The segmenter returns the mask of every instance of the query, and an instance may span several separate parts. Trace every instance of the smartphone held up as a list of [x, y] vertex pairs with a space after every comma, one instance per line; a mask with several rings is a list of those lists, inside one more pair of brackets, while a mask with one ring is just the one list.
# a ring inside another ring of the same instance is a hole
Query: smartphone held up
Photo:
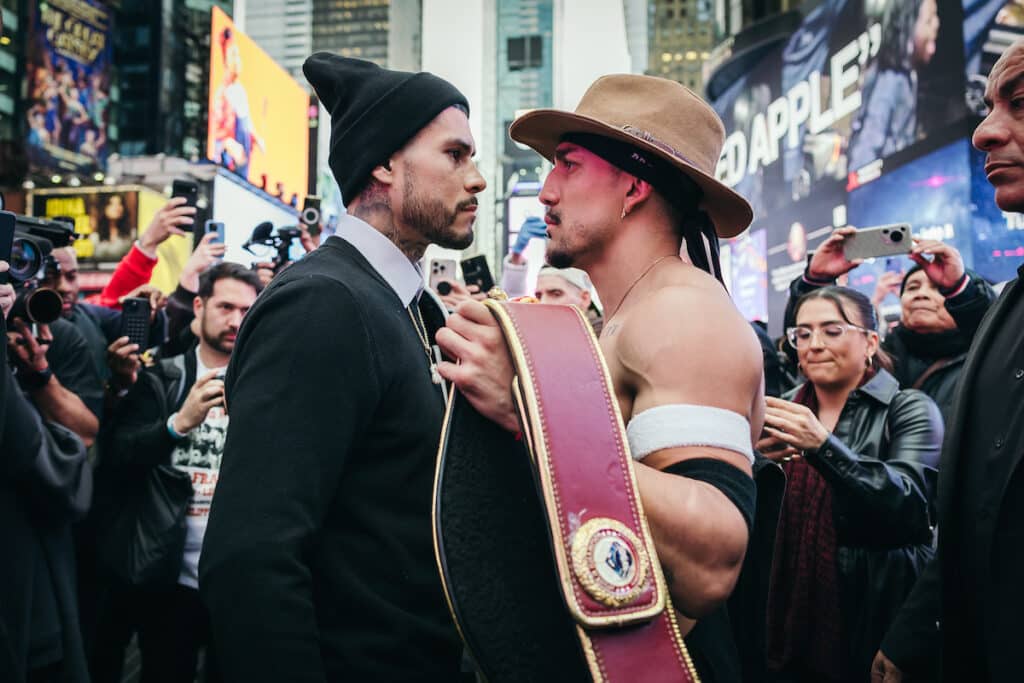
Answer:
[[843, 245], [845, 257], [850, 260], [909, 254], [913, 247], [910, 224], [906, 223], [874, 226], [858, 229], [856, 233], [847, 238]]

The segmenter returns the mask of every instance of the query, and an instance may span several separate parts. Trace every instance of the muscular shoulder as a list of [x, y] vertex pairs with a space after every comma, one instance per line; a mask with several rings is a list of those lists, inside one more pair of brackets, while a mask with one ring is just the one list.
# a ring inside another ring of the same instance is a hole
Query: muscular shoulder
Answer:
[[673, 282], [658, 289], [636, 305], [622, 326], [616, 346], [618, 360], [636, 384], [638, 401], [633, 412], [664, 403], [694, 403], [724, 408], [748, 416], [753, 401], [760, 391], [762, 376], [762, 354], [754, 332], [736, 309], [724, 288], [709, 278]]

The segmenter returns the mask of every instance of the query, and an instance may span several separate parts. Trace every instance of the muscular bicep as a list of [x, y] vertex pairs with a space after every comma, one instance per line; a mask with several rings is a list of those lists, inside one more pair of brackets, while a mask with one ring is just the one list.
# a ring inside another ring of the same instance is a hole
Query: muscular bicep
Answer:
[[[682, 460], [699, 457], [720, 459], [750, 472], [752, 446], [763, 423], [763, 374], [760, 348], [750, 327], [738, 314], [726, 297], [700, 290], [673, 288], [657, 293], [636, 310], [624, 326], [616, 351], [618, 363], [624, 368], [634, 391], [631, 423], [661, 435], [661, 449], [658, 438], [653, 439], [643, 460], [645, 465], [662, 469]], [[677, 438], [669, 438], [665, 431], [676, 432]], [[660, 413], [662, 420], [650, 419]]]

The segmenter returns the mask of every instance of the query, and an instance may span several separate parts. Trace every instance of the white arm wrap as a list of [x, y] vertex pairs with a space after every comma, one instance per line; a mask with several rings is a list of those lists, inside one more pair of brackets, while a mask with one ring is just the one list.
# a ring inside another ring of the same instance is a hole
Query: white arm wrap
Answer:
[[627, 427], [627, 436], [632, 456], [636, 461], [642, 461], [648, 454], [667, 448], [689, 446], [706, 446], [729, 450], [746, 456], [752, 464], [754, 460], [749, 421], [741, 415], [729, 410], [707, 406], [684, 404], [667, 404], [648, 409], [632, 417]]

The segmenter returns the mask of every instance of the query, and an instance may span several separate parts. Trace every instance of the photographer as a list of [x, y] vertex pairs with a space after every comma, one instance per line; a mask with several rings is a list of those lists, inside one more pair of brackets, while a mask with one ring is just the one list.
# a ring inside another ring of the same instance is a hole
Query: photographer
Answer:
[[[71, 524], [87, 510], [91, 495], [92, 478], [83, 443], [67, 429], [46, 420], [24, 396], [7, 365], [7, 346], [0, 346], [0, 535], [5, 541], [5, 561], [0, 564], [0, 681], [88, 681], [77, 616]], [[14, 303], [14, 287], [0, 284], [0, 332], [7, 334], [6, 319]], [[0, 273], [8, 271], [8, 264], [0, 260]]]
[[[109, 598], [101, 608], [95, 646], [90, 659], [95, 680], [119, 681], [124, 650], [134, 630], [138, 628], [144, 681], [159, 671], [160, 680], [190, 682], [195, 678], [199, 650], [208, 643], [208, 620], [197, 591], [197, 569], [210, 503], [217, 480], [228, 420], [224, 404], [223, 372], [228, 364], [241, 323], [261, 288], [254, 272], [234, 263], [220, 263], [202, 273], [193, 302], [197, 338], [184, 353], [163, 356], [151, 367], [145, 368], [136, 383], [117, 406], [102, 440], [103, 460], [97, 472], [96, 517], [99, 535], [100, 561]], [[151, 496], [149, 484], [157, 477], [170, 479], [167, 490], [181, 494], [170, 503], [188, 516], [184, 537], [154, 538], [120, 534], [120, 530], [147, 526], [142, 507], [125, 503], [130, 491]], [[139, 542], [172, 549], [141, 567], [126, 558], [134, 557], [131, 544]], [[174, 487], [175, 479], [188, 481], [183, 488]]]
[[15, 317], [11, 322], [13, 329], [7, 331], [8, 352], [18, 383], [45, 419], [63, 426], [75, 433], [88, 447], [95, 441], [99, 426], [99, 415], [102, 410], [102, 391], [99, 376], [90, 358], [88, 345], [79, 331], [67, 321], [57, 320], [50, 324], [37, 324], [37, 334], [33, 336], [31, 327], [21, 318]]
[[[61, 316], [77, 328], [86, 341], [99, 381], [96, 391], [100, 392], [112, 374], [108, 362], [108, 353], [115, 353], [126, 346], [128, 339], [122, 337], [122, 312], [113, 308], [81, 302], [79, 298], [78, 263], [76, 253], [72, 247], [64, 247], [53, 250], [48, 259], [41, 286], [52, 289], [60, 295], [62, 303]], [[161, 310], [165, 299], [157, 288], [144, 284], [127, 294], [128, 297], [137, 296], [149, 299], [151, 315], [148, 348], [162, 344], [166, 333], [166, 319]], [[116, 390], [126, 388], [123, 382], [118, 385], [116, 372], [114, 376]], [[55, 363], [62, 359], [50, 354]]]
[[[954, 247], [941, 242], [916, 239], [909, 257], [917, 264], [903, 277], [900, 291], [901, 323], [885, 337], [882, 347], [893, 359], [895, 376], [902, 388], [917, 388], [930, 396], [939, 406], [945, 420], [950, 419], [955, 391], [968, 349], [984, 315], [996, 298], [995, 291], [978, 275], [966, 270], [960, 254]], [[843, 243], [856, 232], [856, 228], [844, 227], [837, 230], [815, 250], [804, 275], [791, 283], [785, 319], [786, 328], [793, 325], [792, 305], [804, 294], [834, 283], [836, 278], [856, 268], [862, 261], [846, 259]]]

